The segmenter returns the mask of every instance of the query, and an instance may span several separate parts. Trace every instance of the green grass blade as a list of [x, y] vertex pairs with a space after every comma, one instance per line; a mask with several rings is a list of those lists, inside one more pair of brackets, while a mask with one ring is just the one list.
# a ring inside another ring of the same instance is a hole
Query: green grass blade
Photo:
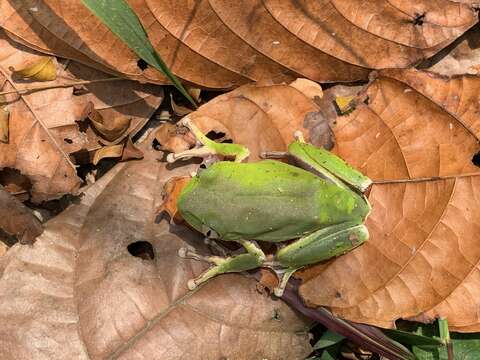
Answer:
[[146, 32], [136, 14], [125, 0], [82, 0], [83, 4], [94, 14], [118, 37], [125, 43], [142, 59], [147, 63], [165, 75], [174, 85], [192, 104], [196, 108], [197, 106], [195, 102], [185, 89], [181, 83], [170, 70], [153, 47], [149, 40]]

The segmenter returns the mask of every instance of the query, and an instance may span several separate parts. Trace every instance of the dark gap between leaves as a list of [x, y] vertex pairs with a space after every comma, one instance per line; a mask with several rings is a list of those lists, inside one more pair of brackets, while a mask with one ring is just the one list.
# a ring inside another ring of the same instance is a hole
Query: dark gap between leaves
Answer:
[[475, 166], [480, 167], [480, 151], [475, 154], [474, 155], [472, 158], [472, 162]]
[[137, 62], [137, 67], [143, 71], [146, 69], [147, 69], [148, 65], [143, 59], [139, 59]]

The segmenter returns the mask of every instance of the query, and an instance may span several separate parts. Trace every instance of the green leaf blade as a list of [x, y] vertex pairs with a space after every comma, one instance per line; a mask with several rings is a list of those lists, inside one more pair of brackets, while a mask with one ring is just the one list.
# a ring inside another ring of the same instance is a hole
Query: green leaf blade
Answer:
[[96, 16], [119, 38], [133, 51], [143, 60], [166, 76], [174, 85], [192, 104], [196, 108], [197, 106], [195, 102], [185, 89], [179, 80], [170, 70], [155, 50], [149, 40], [146, 32], [136, 14], [125, 0], [82, 0], [82, 3]]

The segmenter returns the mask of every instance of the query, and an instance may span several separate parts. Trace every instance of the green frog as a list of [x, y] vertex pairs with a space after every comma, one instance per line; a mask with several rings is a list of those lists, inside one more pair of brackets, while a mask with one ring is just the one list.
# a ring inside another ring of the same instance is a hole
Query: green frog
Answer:
[[[210, 238], [236, 242], [244, 248], [247, 252], [233, 256], [202, 256], [186, 248], [179, 249], [179, 255], [208, 262], [212, 266], [198, 277], [188, 281], [188, 288], [193, 289], [218, 274], [246, 271], [260, 267], [268, 267], [274, 270], [280, 278], [274, 294], [280, 298], [291, 275], [298, 269], [345, 253], [360, 245], [370, 237], [364, 223], [372, 208], [364, 194], [372, 181], [333, 153], [306, 143], [300, 131], [295, 134], [296, 140], [290, 143], [286, 153], [266, 153], [265, 157], [287, 156], [295, 162], [297, 166], [271, 159], [250, 163], [243, 162], [249, 155], [249, 149], [240, 144], [218, 143], [208, 138], [187, 118], [182, 121], [196, 137], [201, 147], [178, 153], [170, 153], [166, 160], [173, 162], [181, 158], [197, 156], [207, 157], [217, 155], [232, 157], [234, 161], [218, 161], [196, 174], [181, 191], [177, 201], [177, 208], [181, 216], [194, 228]], [[257, 242], [270, 242], [278, 244], [277, 250], [273, 257], [268, 258]]]

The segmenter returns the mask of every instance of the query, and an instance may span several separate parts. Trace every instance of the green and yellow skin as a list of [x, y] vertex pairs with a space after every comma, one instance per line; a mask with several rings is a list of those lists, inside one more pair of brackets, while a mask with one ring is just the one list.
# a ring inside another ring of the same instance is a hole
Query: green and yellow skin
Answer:
[[[327, 151], [306, 143], [301, 138], [288, 146], [288, 155], [310, 171], [275, 160], [265, 160], [253, 163], [243, 163], [227, 161], [217, 162], [194, 176], [182, 191], [177, 201], [177, 207], [180, 214], [192, 227], [208, 236], [238, 243], [245, 247], [246, 253], [230, 257], [204, 257], [186, 249], [180, 249], [180, 256], [211, 262], [213, 266], [197, 278], [189, 281], [188, 287], [192, 289], [218, 274], [244, 271], [264, 266], [272, 268], [283, 277], [274, 292], [280, 297], [291, 274], [302, 267], [343, 254], [368, 240], [368, 230], [363, 224], [371, 209], [370, 204], [362, 193], [371, 184], [370, 180], [338, 157]], [[267, 262], [265, 255], [254, 240], [277, 243], [290, 242], [276, 253], [273, 261]], [[215, 144], [215, 148], [210, 153], [232, 155], [231, 145], [241, 149], [241, 157], [249, 150], [239, 144]], [[198, 129], [187, 120], [186, 124], [203, 144], [202, 155], [208, 153], [209, 146], [202, 139]], [[198, 155], [198, 148], [174, 155], [177, 158]]]

